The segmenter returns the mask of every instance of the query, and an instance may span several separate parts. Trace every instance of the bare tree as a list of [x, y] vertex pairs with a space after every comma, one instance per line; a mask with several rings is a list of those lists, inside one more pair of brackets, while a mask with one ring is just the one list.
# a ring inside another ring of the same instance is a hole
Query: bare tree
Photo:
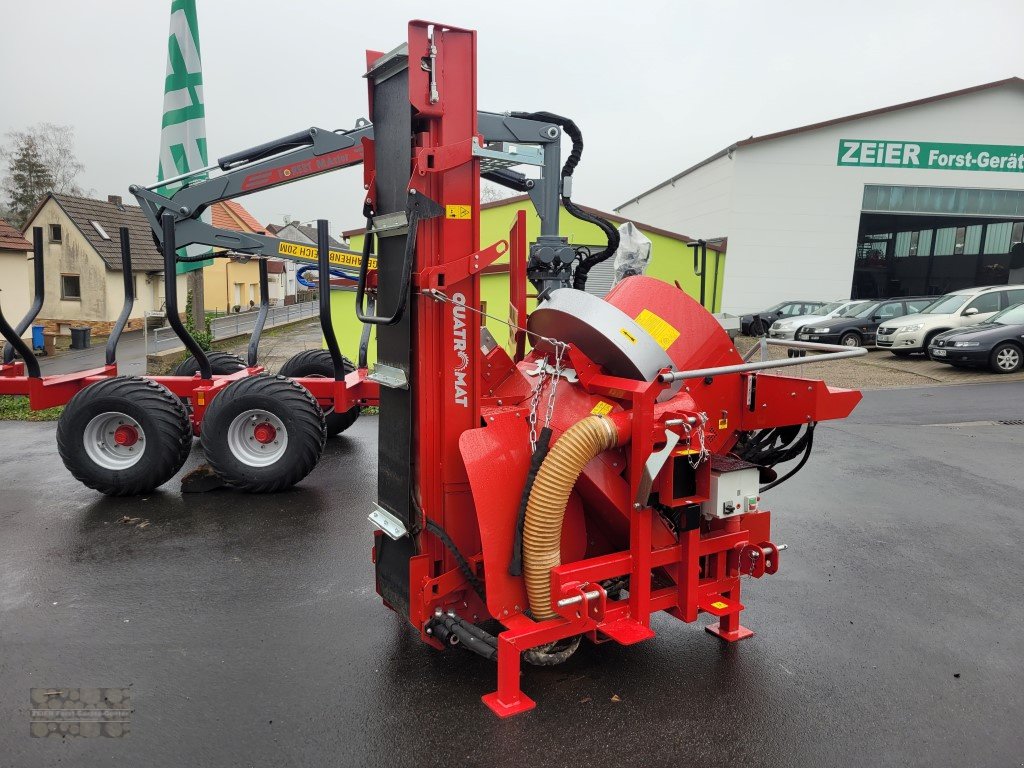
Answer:
[[488, 181], [482, 181], [480, 187], [480, 199], [482, 203], [494, 202], [506, 199], [515, 195], [515, 193], [508, 189]]
[[7, 142], [0, 150], [0, 157], [7, 163], [7, 172], [1, 184], [13, 218], [18, 225], [22, 225], [35, 204], [48, 192], [82, 194], [75, 180], [84, 168], [74, 153], [74, 127], [43, 122], [20, 131], [11, 131], [6, 134]]

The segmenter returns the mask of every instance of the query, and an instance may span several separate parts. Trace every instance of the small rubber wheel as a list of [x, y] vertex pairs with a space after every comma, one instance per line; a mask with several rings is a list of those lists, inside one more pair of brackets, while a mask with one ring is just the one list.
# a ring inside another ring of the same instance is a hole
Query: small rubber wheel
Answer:
[[1004, 342], [995, 347], [991, 355], [991, 367], [994, 372], [1002, 374], [1008, 374], [1013, 373], [1021, 369], [1024, 364], [1024, 355], [1021, 348], [1015, 344], [1008, 342]]
[[[334, 378], [333, 364], [329, 350], [313, 349], [297, 353], [284, 364], [279, 371], [280, 375], [291, 378]], [[342, 413], [336, 413], [333, 408], [325, 410], [325, 414], [328, 436], [334, 436], [344, 431], [354, 424], [361, 411], [357, 405]], [[345, 375], [357, 369], [348, 358], [343, 356], [342, 361]]]
[[76, 394], [67, 405], [58, 420], [56, 436], [59, 454], [70, 473], [86, 486], [112, 496], [140, 495], [150, 492], [173, 477], [186, 462], [192, 443], [192, 430], [185, 407], [173, 393], [157, 382], [139, 377], [119, 376], [93, 383]]
[[848, 347], [859, 347], [863, 344], [860, 335], [853, 331], [851, 331], [844, 334], [840, 339], [840, 345]]
[[[238, 356], [229, 353], [213, 351], [206, 354], [210, 363], [212, 375], [226, 375], [235, 373], [246, 368], [246, 363]], [[199, 366], [194, 356], [190, 355], [177, 365], [171, 375], [178, 376], [193, 376], [199, 372]]]
[[200, 438], [207, 461], [213, 470], [229, 484], [243, 491], [255, 493], [270, 493], [290, 488], [309, 474], [318, 462], [326, 442], [326, 429], [324, 415], [315, 398], [301, 385], [282, 376], [262, 374], [246, 377], [230, 383], [212, 400], [204, 415]]

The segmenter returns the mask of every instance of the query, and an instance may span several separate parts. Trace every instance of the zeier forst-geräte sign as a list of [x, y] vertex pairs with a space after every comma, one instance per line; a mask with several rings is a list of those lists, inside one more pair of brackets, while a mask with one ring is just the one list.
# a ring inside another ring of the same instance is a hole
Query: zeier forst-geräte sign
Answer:
[[842, 166], [903, 168], [947, 170], [1013, 172], [1024, 172], [1024, 146], [948, 143], [850, 139], [840, 139], [837, 165]]

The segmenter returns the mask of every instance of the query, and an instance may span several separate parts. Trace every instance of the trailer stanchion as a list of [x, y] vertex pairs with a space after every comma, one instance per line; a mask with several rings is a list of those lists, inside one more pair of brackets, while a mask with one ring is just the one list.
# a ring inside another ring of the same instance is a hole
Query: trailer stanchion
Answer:
[[247, 367], [257, 367], [258, 347], [269, 310], [269, 291], [268, 268], [267, 259], [259, 259], [258, 264], [259, 271], [260, 301], [260, 308], [249, 341], [247, 353]]
[[[33, 302], [28, 311], [21, 320], [14, 328], [14, 333], [20, 338], [37, 316], [44, 302], [45, 290], [43, 251], [43, 231], [41, 227], [33, 227], [33, 260], [34, 282], [34, 295]], [[3, 356], [3, 364], [8, 365], [13, 362], [16, 347], [9, 342], [4, 345]], [[23, 354], [19, 348], [19, 354]]]
[[320, 218], [317, 222], [318, 252], [319, 294], [319, 310], [321, 326], [333, 366], [335, 381], [343, 381], [346, 373], [342, 355], [335, 334], [331, 312], [331, 302], [329, 236], [329, 225], [327, 221]]
[[[123, 331], [127, 323], [135, 301], [134, 278], [132, 271], [129, 231], [127, 227], [121, 227], [119, 231], [124, 285], [124, 302], [118, 319], [107, 341], [105, 353], [106, 365], [116, 365], [116, 349]], [[145, 327], [145, 318], [142, 323]]]
[[179, 318], [176, 276], [176, 256], [174, 215], [165, 211], [161, 218], [162, 232], [162, 246], [164, 263], [166, 318], [171, 327], [198, 364], [202, 380], [212, 379], [211, 365], [204, 351], [194, 337], [185, 329]]

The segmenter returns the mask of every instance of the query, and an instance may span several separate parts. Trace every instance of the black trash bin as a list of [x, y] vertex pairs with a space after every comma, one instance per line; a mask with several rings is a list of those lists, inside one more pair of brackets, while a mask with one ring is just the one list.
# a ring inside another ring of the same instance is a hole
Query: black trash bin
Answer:
[[91, 327], [86, 326], [80, 327], [71, 327], [71, 349], [88, 349], [91, 345]]

